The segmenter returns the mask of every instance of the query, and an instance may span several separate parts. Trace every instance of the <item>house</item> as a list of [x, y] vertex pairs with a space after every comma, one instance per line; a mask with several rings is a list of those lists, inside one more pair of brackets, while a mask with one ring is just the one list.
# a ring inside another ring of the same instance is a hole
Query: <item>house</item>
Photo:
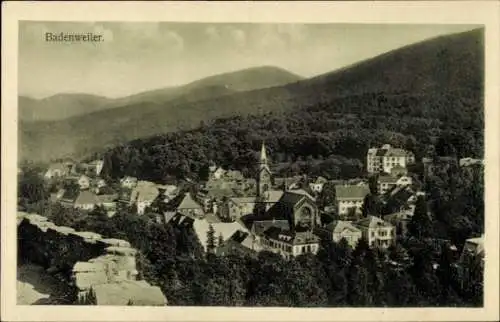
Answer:
[[383, 214], [390, 214], [400, 212], [408, 212], [409, 216], [411, 217], [415, 208], [417, 197], [425, 193], [419, 191], [415, 192], [411, 187], [407, 186], [396, 186], [387, 192], [381, 199], [384, 204], [383, 209]]
[[473, 279], [480, 279], [484, 268], [485, 249], [484, 242], [484, 234], [480, 237], [470, 238], [466, 240], [458, 262], [456, 266], [458, 270], [458, 274], [461, 285], [462, 288], [466, 288]]
[[399, 167], [406, 168], [409, 164], [413, 164], [415, 161], [415, 157], [413, 153], [400, 148], [393, 148], [390, 144], [386, 144], [379, 148], [370, 148], [367, 153], [367, 173], [373, 173], [384, 172], [390, 174], [393, 167], [397, 166]]
[[95, 193], [85, 190], [80, 192], [78, 196], [74, 202], [74, 208], [85, 210], [92, 210], [97, 206], [101, 204], [101, 202]]
[[207, 233], [211, 226], [214, 228], [216, 240], [220, 235], [225, 240], [229, 239], [236, 231], [240, 230], [248, 233], [248, 230], [238, 222], [227, 223], [221, 222], [214, 222], [210, 223], [207, 219], [200, 219], [196, 218], [192, 219], [192, 216], [183, 216], [181, 213], [176, 214], [187, 218], [191, 218], [192, 222], [192, 226], [202, 246], [206, 249], [207, 245]]
[[107, 184], [105, 180], [101, 178], [97, 178], [95, 181], [95, 184], [97, 188], [102, 188], [107, 186]]
[[363, 238], [365, 238], [370, 246], [385, 249], [392, 245], [395, 241], [396, 235], [396, 231], [395, 227], [391, 224], [375, 216], [368, 216], [354, 223], [357, 228], [361, 230]]
[[92, 175], [99, 176], [101, 173], [104, 165], [104, 161], [102, 160], [94, 160], [89, 163], [87, 169], [91, 171]]
[[210, 177], [216, 180], [218, 180], [222, 178], [226, 172], [222, 167], [218, 167], [214, 172], [212, 172]]
[[336, 199], [338, 207], [338, 214], [341, 216], [345, 216], [349, 214], [349, 209], [354, 209], [356, 214], [361, 214], [363, 205], [364, 199], [370, 192], [369, 187], [365, 185], [335, 185], [336, 195]]
[[289, 230], [284, 230], [279, 227], [272, 226], [263, 233], [263, 237], [260, 241], [260, 244], [263, 250], [271, 251], [280, 255], [286, 259], [308, 253], [316, 254], [319, 249], [319, 243], [320, 239], [310, 231], [298, 232], [293, 232]]
[[136, 204], [137, 209], [137, 213], [140, 215], [145, 213], [146, 208], [150, 206], [157, 198], [159, 194], [159, 191], [155, 183], [147, 181], [139, 181], [136, 187], [132, 190], [130, 200], [130, 204]]
[[313, 192], [317, 193], [321, 193], [323, 189], [324, 183], [325, 185], [328, 181], [326, 178], [319, 176], [314, 182], [309, 184], [309, 187]]
[[426, 157], [422, 158], [422, 162], [424, 167], [424, 174], [425, 176], [429, 176], [433, 174], [436, 167], [437, 166], [441, 168], [446, 169], [450, 167], [454, 167], [459, 166], [459, 162], [457, 158], [456, 157], [446, 156], [440, 156], [436, 157]]
[[345, 239], [350, 247], [355, 248], [358, 242], [362, 237], [362, 232], [349, 221], [336, 220], [323, 227], [319, 227], [314, 230], [315, 234], [320, 237], [329, 240], [339, 243], [341, 239]]
[[104, 194], [100, 195], [97, 195], [97, 200], [98, 198], [99, 203], [107, 212], [108, 216], [113, 216], [116, 212], [117, 208], [117, 204], [118, 194]]
[[384, 194], [388, 191], [395, 187], [401, 187], [408, 186], [412, 185], [412, 178], [408, 176], [404, 176], [396, 177], [388, 175], [379, 175], [377, 181], [379, 194]]
[[283, 230], [290, 230], [289, 220], [280, 220], [272, 219], [270, 220], [261, 220], [253, 221], [253, 222], [248, 225], [250, 225], [249, 229], [252, 235], [256, 241], [263, 237], [264, 232], [271, 227], [278, 227], [282, 229]]
[[130, 189], [132, 189], [136, 187], [138, 181], [136, 177], [126, 176], [124, 178], [120, 179], [120, 183], [122, 187]]
[[391, 224], [395, 227], [396, 232], [396, 236], [406, 236], [408, 232], [408, 225], [411, 220], [411, 218], [413, 215], [413, 210], [408, 208], [394, 213], [383, 216], [384, 221], [385, 221]]
[[62, 188], [57, 191], [58, 192], [51, 193], [50, 198], [50, 199], [52, 203], [58, 202], [64, 195], [66, 191], [67, 190]]
[[408, 173], [408, 169], [399, 165], [394, 165], [391, 170], [390, 175], [394, 177], [406, 176]]
[[77, 180], [78, 185], [79, 185], [81, 190], [89, 189], [91, 182], [91, 181], [89, 177], [85, 175], [81, 175]]
[[256, 203], [256, 197], [238, 197], [236, 198], [228, 198], [222, 203], [222, 207], [220, 209], [220, 213], [221, 217], [230, 219], [234, 221], [245, 215], [253, 213]]
[[484, 163], [485, 162], [481, 159], [476, 159], [468, 157], [467, 158], [463, 158], [459, 160], [459, 163], [460, 167], [466, 167], [474, 165], [483, 165]]
[[178, 196], [168, 204], [169, 208], [174, 210], [179, 213], [186, 216], [190, 216], [194, 218], [202, 218], [205, 214], [203, 207], [199, 202], [192, 197], [191, 193], [187, 192], [187, 193]]
[[221, 245], [218, 245], [216, 252], [217, 256], [223, 256], [236, 253], [249, 256], [256, 257], [257, 253], [263, 249], [260, 245], [253, 237], [250, 233], [241, 230], [237, 230], [237, 231]]
[[71, 169], [71, 168], [68, 164], [64, 163], [60, 162], [62, 163], [57, 163], [51, 164], [45, 173], [44, 177], [47, 179], [58, 178], [63, 177], [69, 174]]
[[197, 202], [201, 205], [204, 213], [210, 213], [212, 210], [213, 199], [208, 195], [204, 193], [199, 192], [196, 197]]

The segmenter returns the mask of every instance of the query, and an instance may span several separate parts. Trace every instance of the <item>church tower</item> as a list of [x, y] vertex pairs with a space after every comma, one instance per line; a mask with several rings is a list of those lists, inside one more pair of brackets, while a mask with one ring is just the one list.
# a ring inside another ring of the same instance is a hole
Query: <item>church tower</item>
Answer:
[[257, 195], [261, 198], [264, 194], [264, 192], [271, 189], [271, 172], [268, 163], [266, 148], [263, 141], [261, 148], [260, 157], [258, 166], [257, 185]]

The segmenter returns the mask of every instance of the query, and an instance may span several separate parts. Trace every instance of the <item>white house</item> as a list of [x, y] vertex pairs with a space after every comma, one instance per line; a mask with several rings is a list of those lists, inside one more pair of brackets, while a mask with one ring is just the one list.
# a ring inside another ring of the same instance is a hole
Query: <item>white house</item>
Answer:
[[395, 187], [403, 187], [412, 185], [412, 178], [408, 176], [404, 176], [396, 177], [388, 175], [380, 175], [377, 180], [378, 186], [378, 190], [379, 194], [383, 194]]
[[372, 173], [385, 172], [390, 174], [394, 166], [395, 167], [399, 167], [406, 168], [410, 164], [415, 163], [415, 157], [413, 153], [400, 148], [395, 148], [388, 144], [384, 144], [381, 148], [369, 148], [367, 155], [367, 169], [368, 173]]
[[294, 233], [288, 230], [284, 230], [279, 227], [272, 226], [263, 233], [263, 238], [259, 239], [262, 249], [277, 253], [286, 259], [308, 253], [316, 254], [319, 249], [319, 238], [310, 231], [304, 232], [298, 232]]
[[395, 227], [391, 224], [375, 216], [368, 216], [354, 223], [354, 225], [362, 231], [362, 235], [368, 242], [371, 247], [377, 247], [386, 249], [394, 243], [396, 236], [396, 231]]
[[91, 181], [89, 177], [85, 175], [82, 175], [78, 178], [77, 182], [80, 187], [80, 189], [84, 190], [89, 188], [90, 186]]
[[315, 229], [315, 233], [322, 238], [326, 238], [335, 242], [340, 242], [341, 239], [345, 239], [349, 245], [353, 248], [357, 245], [358, 241], [362, 238], [362, 234], [361, 230], [354, 226], [351, 222], [347, 221], [336, 220], [330, 223], [324, 227], [319, 227]]
[[120, 180], [120, 182], [121, 186], [125, 188], [132, 189], [136, 186], [138, 181], [137, 178], [129, 176], [126, 176]]
[[354, 208], [356, 213], [359, 214], [361, 213], [364, 199], [369, 193], [369, 187], [365, 185], [335, 185], [336, 195], [336, 199], [338, 207], [338, 214], [342, 216], [349, 214], [349, 209]]

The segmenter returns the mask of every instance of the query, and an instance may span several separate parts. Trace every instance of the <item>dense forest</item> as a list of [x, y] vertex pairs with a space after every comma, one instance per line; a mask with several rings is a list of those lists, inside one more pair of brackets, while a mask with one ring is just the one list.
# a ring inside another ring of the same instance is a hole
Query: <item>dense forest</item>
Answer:
[[358, 177], [363, 174], [367, 148], [387, 143], [414, 151], [417, 160], [426, 155], [453, 155], [459, 157], [482, 157], [484, 120], [482, 106], [482, 93], [474, 91], [466, 94], [462, 91], [418, 96], [405, 93], [389, 95], [379, 93], [339, 98], [330, 102], [306, 106], [292, 113], [270, 113], [260, 116], [240, 116], [217, 120], [209, 124], [202, 124], [195, 130], [176, 132], [133, 141], [92, 157], [103, 157], [105, 161], [104, 172], [106, 176], [117, 179], [125, 175], [137, 176], [142, 179], [160, 182], [173, 175], [179, 178], [205, 179], [209, 162], [213, 162], [226, 168], [240, 170], [249, 177], [256, 162], [256, 154], [263, 139], [275, 166], [279, 165], [275, 176], [300, 174], [321, 175], [331, 179]]

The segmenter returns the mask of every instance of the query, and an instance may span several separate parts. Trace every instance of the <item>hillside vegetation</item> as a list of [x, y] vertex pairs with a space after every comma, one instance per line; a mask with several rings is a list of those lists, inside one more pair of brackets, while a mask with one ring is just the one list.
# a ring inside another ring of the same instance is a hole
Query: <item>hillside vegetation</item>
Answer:
[[[189, 130], [203, 125], [210, 126], [215, 119], [265, 115], [272, 112], [276, 120], [289, 130], [295, 127], [287, 121], [292, 113], [317, 113], [310, 124], [296, 133], [300, 136], [312, 136], [314, 140], [326, 140], [312, 134], [316, 132], [326, 133], [326, 138], [340, 137], [331, 131], [341, 132], [347, 141], [363, 134], [353, 131], [353, 125], [343, 122], [333, 127], [326, 121], [333, 117], [337, 119], [351, 117], [371, 138], [373, 129], [380, 130], [379, 116], [388, 122], [382, 125], [394, 133], [404, 133], [421, 136], [434, 137], [446, 127], [463, 128], [464, 135], [482, 144], [483, 80], [484, 65], [483, 30], [474, 31], [441, 37], [402, 48], [335, 72], [281, 86], [231, 93], [224, 90], [248, 88], [242, 85], [221, 89], [220, 85], [212, 85], [225, 95], [193, 101], [186, 99], [173, 100], [167, 103], [144, 100], [122, 107], [71, 118], [62, 122], [39, 122], [31, 124], [22, 123], [20, 127], [21, 144], [20, 153], [21, 159], [44, 160], [70, 155], [80, 157], [133, 140], [181, 130]], [[426, 122], [438, 124], [433, 132], [422, 132], [424, 128], [414, 133], [405, 129], [398, 130], [393, 127], [421, 125]], [[225, 132], [226, 137], [239, 136], [232, 129]], [[268, 124], [266, 115], [254, 123]], [[330, 114], [329, 118], [317, 118], [322, 113]], [[325, 128], [317, 132], [322, 123]], [[299, 124], [307, 121], [299, 118]], [[363, 147], [370, 142], [363, 141]], [[200, 90], [205, 93], [212, 91]], [[457, 116], [460, 120], [455, 122]]]

